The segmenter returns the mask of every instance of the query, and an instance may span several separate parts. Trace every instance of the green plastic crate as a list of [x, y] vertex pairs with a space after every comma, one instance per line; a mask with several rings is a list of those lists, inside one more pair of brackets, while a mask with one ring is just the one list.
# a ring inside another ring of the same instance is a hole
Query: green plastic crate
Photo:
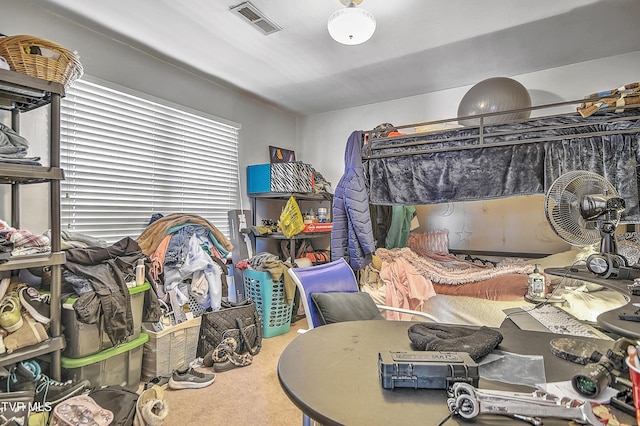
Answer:
[[144, 344], [148, 341], [150, 336], [142, 331], [137, 339], [110, 348], [89, 356], [75, 359], [61, 356], [62, 379], [75, 381], [88, 380], [93, 387], [113, 385], [120, 385], [133, 390], [137, 390], [141, 377], [141, 373]]
[[[62, 353], [63, 356], [74, 359], [83, 358], [109, 348], [113, 346], [105, 330], [105, 320], [103, 315], [101, 314], [98, 322], [91, 324], [82, 323], [77, 319], [75, 310], [73, 305], [79, 297], [70, 297], [62, 303], [61, 320], [66, 341], [66, 346]], [[151, 288], [150, 284], [146, 282], [142, 285], [129, 288], [131, 310], [133, 321], [133, 330], [132, 335], [127, 338], [127, 341], [132, 341], [138, 338], [142, 330], [141, 326], [144, 306], [145, 292]]]
[[256, 305], [257, 311], [262, 320], [263, 337], [268, 338], [289, 332], [291, 319], [293, 303], [287, 305], [284, 287], [283, 278], [277, 281], [273, 281], [269, 272], [256, 271], [251, 269], [244, 269], [243, 274], [245, 297], [253, 299]]

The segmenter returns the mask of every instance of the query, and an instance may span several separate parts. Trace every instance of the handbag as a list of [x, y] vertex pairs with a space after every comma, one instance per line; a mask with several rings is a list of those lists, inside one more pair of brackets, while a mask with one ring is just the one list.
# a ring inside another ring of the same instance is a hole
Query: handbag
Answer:
[[99, 406], [113, 413], [113, 418], [108, 426], [133, 426], [135, 414], [137, 409], [137, 403], [139, 396], [136, 392], [120, 385], [110, 385], [97, 388], [93, 388], [88, 394]]
[[68, 399], [55, 406], [51, 426], [80, 426], [87, 425], [104, 426], [111, 425], [114, 417], [111, 411], [98, 405], [94, 399], [87, 395], [79, 395]]
[[202, 314], [197, 351], [197, 357], [203, 357], [212, 351], [226, 338], [233, 337], [238, 343], [235, 352], [239, 354], [248, 353], [255, 356], [260, 352], [262, 344], [262, 322], [256, 310], [255, 302], [249, 297], [241, 302], [235, 303], [222, 300], [221, 309], [216, 311], [206, 312]]

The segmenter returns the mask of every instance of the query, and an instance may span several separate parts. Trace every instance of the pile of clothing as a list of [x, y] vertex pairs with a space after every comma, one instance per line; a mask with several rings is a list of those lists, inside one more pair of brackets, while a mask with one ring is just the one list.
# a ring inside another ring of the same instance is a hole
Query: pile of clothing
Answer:
[[0, 124], [0, 162], [5, 163], [23, 164], [40, 166], [42, 164], [39, 163], [40, 157], [27, 157], [30, 143], [26, 139], [11, 128], [1, 123]]
[[233, 246], [223, 233], [206, 219], [194, 214], [175, 213], [166, 216], [154, 215], [146, 228], [137, 240], [142, 250], [151, 260], [151, 274], [158, 284], [160, 298], [169, 303], [167, 295], [174, 291], [178, 302], [182, 306], [194, 300], [202, 309], [220, 310], [222, 296], [228, 290], [226, 279], [228, 273], [226, 258]]
[[[78, 321], [89, 324], [96, 323], [103, 314], [105, 331], [114, 346], [125, 341], [134, 334], [129, 288], [127, 284], [135, 278], [135, 267], [139, 259], [144, 259], [148, 272], [150, 263], [135, 240], [127, 237], [110, 246], [104, 247], [95, 246], [83, 248], [73, 248], [66, 251], [66, 261], [63, 267], [63, 291], [79, 296], [73, 305]], [[156, 322], [160, 317], [160, 308], [155, 280], [147, 273], [146, 280], [151, 284], [151, 291], [146, 291], [143, 310], [142, 321]]]
[[49, 237], [45, 235], [39, 235], [27, 230], [13, 228], [6, 222], [0, 219], [0, 242], [3, 246], [0, 252], [6, 253], [10, 252], [11, 256], [26, 255], [30, 255], [42, 253], [47, 253], [51, 251], [51, 245]]

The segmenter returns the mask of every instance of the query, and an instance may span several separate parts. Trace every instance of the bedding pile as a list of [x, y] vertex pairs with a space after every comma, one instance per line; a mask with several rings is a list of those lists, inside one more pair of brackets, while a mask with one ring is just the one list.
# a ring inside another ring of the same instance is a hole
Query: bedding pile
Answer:
[[[449, 253], [428, 252], [427, 239], [442, 238], [442, 232], [416, 235], [413, 240], [425, 243], [411, 248], [391, 249], [378, 249], [371, 264], [366, 267], [360, 275], [360, 289], [370, 294], [376, 303], [425, 312], [435, 316], [443, 323], [481, 325], [499, 327], [505, 317], [503, 309], [533, 305], [523, 299], [527, 291], [528, 275], [536, 264], [543, 265], [542, 269], [570, 265], [580, 261], [593, 251], [592, 247], [578, 248], [539, 259], [525, 260], [514, 258], [506, 258], [494, 265], [488, 262], [479, 264], [459, 258]], [[547, 275], [547, 282], [561, 286], [554, 294], [567, 302], [561, 307], [579, 320], [596, 321], [597, 315], [626, 304], [624, 295], [591, 283]], [[396, 320], [417, 320], [412, 315], [384, 312], [385, 318]], [[636, 263], [636, 258], [629, 257], [630, 263]]]
[[400, 263], [405, 265], [410, 264], [425, 278], [441, 284], [456, 285], [481, 281], [507, 274], [523, 274], [527, 275], [533, 272], [534, 266], [521, 259], [508, 258], [501, 262], [495, 267], [489, 267], [462, 260], [452, 254], [430, 253], [421, 256], [409, 248], [401, 248], [397, 249], [376, 249], [376, 255], [381, 258], [384, 264]]
[[[438, 294], [451, 294], [476, 297], [480, 300], [515, 300], [522, 301], [526, 291], [528, 274], [532, 272], [534, 267], [520, 259], [507, 259], [496, 266], [480, 265], [458, 258], [452, 254], [431, 252], [419, 254], [410, 248], [380, 249], [376, 250], [373, 262], [365, 268], [360, 281], [361, 288], [383, 304], [413, 310], [422, 310], [425, 302]], [[386, 319], [403, 320], [410, 320], [412, 315], [386, 311]], [[385, 294], [382, 302], [381, 294]]]

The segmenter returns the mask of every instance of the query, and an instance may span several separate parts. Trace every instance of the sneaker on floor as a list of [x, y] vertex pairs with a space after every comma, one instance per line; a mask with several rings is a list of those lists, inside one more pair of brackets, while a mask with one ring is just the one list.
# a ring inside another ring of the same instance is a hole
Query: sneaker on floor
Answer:
[[207, 387], [213, 383], [215, 379], [215, 374], [206, 374], [198, 371], [192, 368], [174, 371], [169, 381], [168, 386], [172, 389], [190, 389]]
[[144, 390], [146, 390], [150, 388], [155, 385], [161, 387], [162, 389], [166, 389], [170, 378], [165, 376], [156, 376], [147, 381], [144, 386]]
[[219, 362], [214, 362], [213, 365], [213, 371], [218, 372], [223, 372], [231, 370], [239, 366], [235, 364], [230, 360], [225, 360], [227, 361]]
[[19, 291], [19, 297], [23, 307], [28, 311], [35, 320], [46, 325], [50, 322], [50, 295], [46, 294], [41, 294], [36, 288], [27, 286], [21, 288]]
[[169, 413], [169, 409], [167, 404], [164, 399], [164, 391], [159, 385], [153, 385], [142, 392], [136, 404], [136, 413], [134, 421], [134, 426], [161, 426]]
[[8, 292], [2, 299], [0, 303], [0, 326], [10, 333], [19, 329], [23, 324], [23, 320], [21, 314], [21, 307], [18, 295], [14, 292]]

